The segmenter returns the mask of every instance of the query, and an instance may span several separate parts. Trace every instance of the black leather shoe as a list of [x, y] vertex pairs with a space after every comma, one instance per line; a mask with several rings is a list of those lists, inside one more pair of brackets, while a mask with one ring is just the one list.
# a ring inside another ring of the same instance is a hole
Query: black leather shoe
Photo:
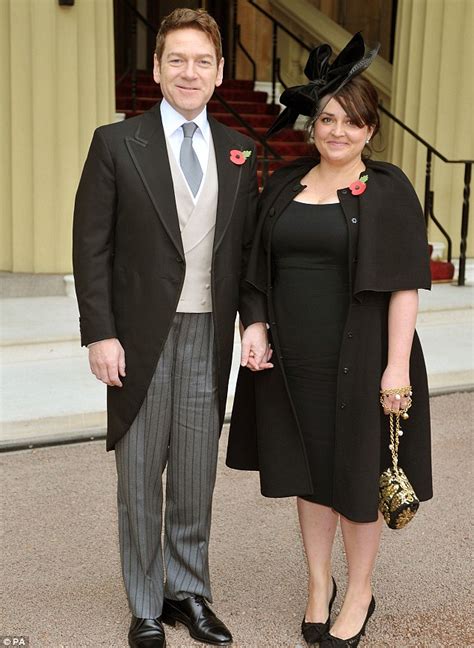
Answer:
[[307, 622], [304, 618], [301, 627], [301, 631], [304, 638], [308, 645], [312, 646], [320, 642], [325, 634], [329, 631], [331, 610], [337, 594], [337, 586], [334, 578], [332, 578], [333, 590], [331, 598], [329, 602], [329, 609], [328, 618], [325, 623], [319, 622], [315, 623]]
[[143, 619], [132, 616], [128, 637], [129, 646], [132, 648], [166, 648], [166, 644], [165, 635], [162, 623], [159, 619]]
[[343, 639], [335, 637], [328, 632], [324, 635], [321, 645], [320, 643], [321, 648], [354, 648], [358, 646], [362, 637], [365, 636], [366, 626], [375, 609], [375, 600], [373, 596], [372, 597], [365, 620], [359, 633], [348, 639]]
[[176, 622], [180, 622], [186, 626], [191, 637], [196, 640], [205, 643], [218, 646], [224, 646], [232, 644], [232, 635], [223, 622], [218, 619], [203, 597], [199, 596], [192, 596], [183, 600], [177, 600], [165, 599], [163, 605], [163, 610], [161, 620], [168, 625], [175, 626]]

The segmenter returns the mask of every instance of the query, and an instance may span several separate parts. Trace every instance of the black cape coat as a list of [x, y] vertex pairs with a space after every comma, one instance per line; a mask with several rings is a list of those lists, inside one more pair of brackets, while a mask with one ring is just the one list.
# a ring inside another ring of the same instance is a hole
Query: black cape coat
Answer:
[[[122, 388], [107, 387], [107, 449], [111, 450], [129, 428], [142, 404], [173, 321], [185, 276], [185, 260], [159, 104], [151, 110], [132, 119], [98, 128], [94, 135], [77, 192], [74, 217], [73, 256], [76, 292], [79, 306], [82, 345], [117, 336], [125, 350], [126, 372]], [[255, 295], [243, 278], [255, 230], [257, 197], [256, 152], [253, 141], [209, 117], [216, 158], [219, 188], [211, 274], [214, 330], [217, 353], [217, 374], [220, 420], [224, 418], [228, 380], [232, 356], [236, 310], [246, 325], [265, 317], [261, 295]], [[231, 149], [251, 150], [250, 158], [241, 166], [231, 163], [230, 154]]]
[[[388, 163], [367, 161], [368, 183], [364, 194], [353, 196], [348, 188], [337, 191], [349, 232], [348, 263], [352, 296], [341, 342], [337, 383], [333, 508], [350, 519], [360, 523], [377, 519], [379, 474], [391, 464], [389, 449], [389, 422], [379, 403], [380, 380], [387, 363], [388, 341], [388, 306], [392, 291], [431, 287], [426, 229], [421, 208], [413, 187], [400, 169]], [[258, 373], [240, 369], [236, 390], [227, 455], [227, 466], [238, 469], [260, 471], [262, 495], [276, 497], [313, 494], [313, 489], [304, 442], [285, 378], [272, 299], [272, 275], [271, 242], [272, 229], [280, 214], [303, 188], [299, 180], [316, 164], [315, 159], [307, 159], [273, 173], [261, 197], [259, 222], [249, 262], [247, 281], [267, 296], [267, 315], [270, 326], [274, 368]], [[410, 359], [410, 376], [414, 396], [409, 420], [404, 421], [399, 456], [400, 462], [421, 501], [432, 497], [429, 403], [425, 365], [418, 337], [415, 332]]]

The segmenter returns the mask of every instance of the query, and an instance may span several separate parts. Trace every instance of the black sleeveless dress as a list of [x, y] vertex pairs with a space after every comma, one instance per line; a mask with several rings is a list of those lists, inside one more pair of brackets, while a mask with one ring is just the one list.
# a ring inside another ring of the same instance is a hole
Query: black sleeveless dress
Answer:
[[350, 298], [348, 267], [348, 235], [345, 217], [340, 204], [315, 205], [293, 201], [279, 217], [272, 234], [273, 292], [276, 319], [283, 358], [282, 362], [287, 378], [290, 393], [305, 442], [314, 490], [303, 499], [332, 507], [337, 372], [340, 346]]

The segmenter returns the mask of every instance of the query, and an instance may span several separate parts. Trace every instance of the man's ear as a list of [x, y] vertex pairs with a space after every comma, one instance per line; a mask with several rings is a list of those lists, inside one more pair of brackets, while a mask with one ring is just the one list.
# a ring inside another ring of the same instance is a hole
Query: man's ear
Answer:
[[224, 60], [222, 57], [218, 64], [218, 68], [215, 86], [218, 87], [222, 84], [223, 80]]
[[156, 52], [154, 55], [154, 59], [153, 76], [154, 80], [158, 85], [160, 82], [161, 77], [160, 68], [160, 63], [157, 57]]

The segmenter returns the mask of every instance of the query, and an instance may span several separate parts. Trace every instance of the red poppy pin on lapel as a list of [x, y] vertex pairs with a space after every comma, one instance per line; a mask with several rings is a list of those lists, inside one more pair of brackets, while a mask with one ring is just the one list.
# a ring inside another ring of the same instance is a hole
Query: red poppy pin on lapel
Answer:
[[230, 161], [237, 165], [241, 165], [245, 163], [247, 159], [252, 155], [252, 151], [248, 150], [241, 151], [236, 149], [230, 150]]
[[351, 191], [352, 195], [356, 195], [356, 196], [360, 195], [364, 193], [367, 187], [368, 175], [364, 175], [350, 185], [349, 188]]

